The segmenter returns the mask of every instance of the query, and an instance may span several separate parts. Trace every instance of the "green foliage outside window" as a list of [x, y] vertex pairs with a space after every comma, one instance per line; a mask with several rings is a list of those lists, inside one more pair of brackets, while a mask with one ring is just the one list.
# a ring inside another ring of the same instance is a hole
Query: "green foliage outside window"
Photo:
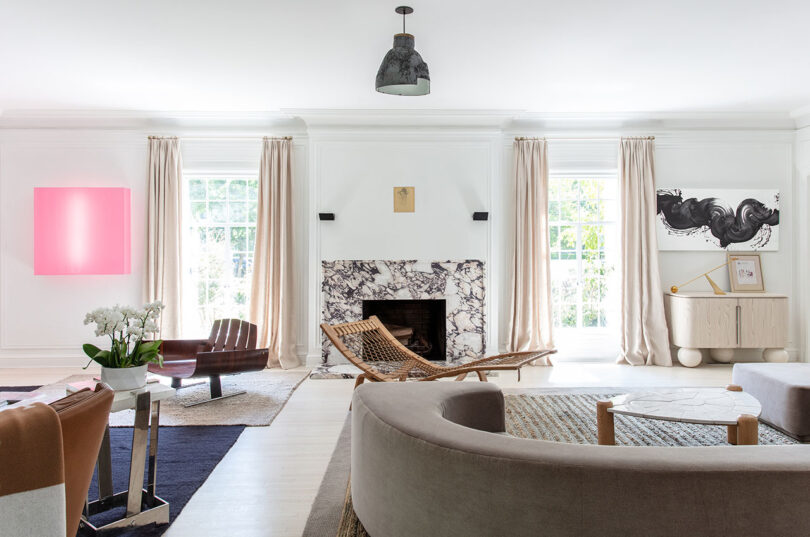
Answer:
[[552, 177], [549, 186], [549, 217], [552, 270], [553, 321], [556, 328], [597, 328], [607, 326], [607, 309], [608, 282], [615, 269], [607, 251], [610, 235], [615, 231], [616, 203], [613, 191], [614, 182], [605, 178], [579, 179]]
[[213, 178], [195, 177], [188, 180], [189, 237], [191, 241], [188, 260], [196, 294], [197, 319], [199, 328], [204, 331], [218, 318], [246, 318], [255, 244], [258, 189], [258, 181], [254, 178]]

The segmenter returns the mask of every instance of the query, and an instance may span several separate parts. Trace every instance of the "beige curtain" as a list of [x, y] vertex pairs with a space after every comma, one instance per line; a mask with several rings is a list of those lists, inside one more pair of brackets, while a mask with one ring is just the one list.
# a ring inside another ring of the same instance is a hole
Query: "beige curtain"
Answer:
[[178, 138], [149, 137], [148, 199], [147, 204], [148, 213], [145, 292], [146, 302], [161, 300], [166, 306], [160, 320], [160, 337], [166, 339], [181, 337], [182, 315], [182, 266], [181, 245], [182, 227], [181, 223], [182, 207], [182, 165]]
[[654, 140], [650, 138], [622, 138], [620, 145], [619, 161], [620, 179], [621, 229], [621, 330], [622, 334], [620, 363], [624, 361], [633, 365], [672, 365], [659, 270], [656, 231], [656, 195], [654, 163]]
[[289, 138], [279, 139], [264, 138], [259, 174], [257, 230], [255, 246], [250, 309], [250, 317], [258, 326], [258, 344], [270, 349], [270, 366], [280, 366], [286, 369], [300, 365], [295, 352], [295, 332], [293, 314], [294, 289], [293, 284], [293, 228], [292, 177], [292, 143]]
[[515, 246], [513, 255], [511, 301], [508, 350], [513, 352], [553, 348], [552, 331], [551, 302], [550, 253], [548, 218], [548, 175], [547, 144], [545, 140], [529, 139], [519, 139], [514, 141], [515, 183], [515, 213], [514, 226]]

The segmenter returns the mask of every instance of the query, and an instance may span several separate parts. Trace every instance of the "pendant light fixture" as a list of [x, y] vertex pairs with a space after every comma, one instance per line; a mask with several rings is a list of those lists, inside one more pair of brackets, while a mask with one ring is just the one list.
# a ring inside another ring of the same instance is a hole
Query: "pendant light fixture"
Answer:
[[411, 96], [426, 95], [430, 93], [430, 80], [428, 67], [414, 47], [414, 36], [405, 32], [405, 16], [413, 12], [413, 8], [406, 6], [399, 6], [394, 11], [403, 16], [403, 33], [395, 34], [393, 48], [385, 55], [376, 77], [376, 91], [383, 93], [397, 95]]

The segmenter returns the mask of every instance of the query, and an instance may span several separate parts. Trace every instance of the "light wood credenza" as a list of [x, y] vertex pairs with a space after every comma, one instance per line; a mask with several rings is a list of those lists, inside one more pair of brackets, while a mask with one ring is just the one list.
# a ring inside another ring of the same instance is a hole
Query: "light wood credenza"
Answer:
[[711, 292], [688, 292], [665, 293], [665, 306], [671, 341], [678, 348], [678, 359], [683, 366], [694, 367], [701, 363], [701, 349], [709, 349], [712, 359], [721, 362], [730, 362], [736, 348], [763, 348], [763, 360], [770, 362], [788, 362], [788, 353], [784, 350], [787, 343], [788, 303], [787, 296], [773, 293], [728, 293], [724, 295], [716, 295]]

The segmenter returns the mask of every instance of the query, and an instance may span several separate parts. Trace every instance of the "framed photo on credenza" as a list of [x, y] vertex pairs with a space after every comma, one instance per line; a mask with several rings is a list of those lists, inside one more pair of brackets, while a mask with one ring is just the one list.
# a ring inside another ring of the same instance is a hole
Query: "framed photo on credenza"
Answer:
[[765, 288], [761, 265], [760, 253], [746, 253], [728, 252], [728, 259], [730, 287], [731, 292], [764, 292]]

